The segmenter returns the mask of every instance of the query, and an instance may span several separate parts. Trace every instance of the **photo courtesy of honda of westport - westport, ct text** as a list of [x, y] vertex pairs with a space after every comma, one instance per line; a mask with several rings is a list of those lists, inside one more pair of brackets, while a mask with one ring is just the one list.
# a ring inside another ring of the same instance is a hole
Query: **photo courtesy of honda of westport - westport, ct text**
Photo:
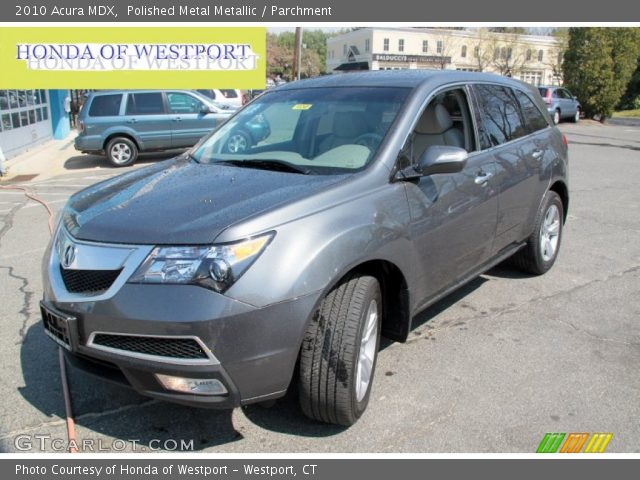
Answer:
[[318, 480], [357, 476], [371, 479], [486, 476], [509, 479], [632, 477], [640, 457], [640, 117], [640, 10], [621, 0], [599, 3], [485, 1], [456, 3], [295, 1], [169, 0], [91, 2], [20, 0], [0, 6], [0, 326], [4, 333], [0, 341], [0, 477], [21, 480], [151, 478]]

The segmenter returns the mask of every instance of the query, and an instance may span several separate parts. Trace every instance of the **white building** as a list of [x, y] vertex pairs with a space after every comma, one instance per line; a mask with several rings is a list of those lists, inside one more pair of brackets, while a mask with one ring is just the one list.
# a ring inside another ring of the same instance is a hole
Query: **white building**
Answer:
[[546, 36], [493, 33], [485, 29], [453, 30], [430, 28], [400, 28], [369, 27], [358, 29], [327, 39], [327, 71], [335, 73], [356, 70], [411, 69], [446, 69], [472, 71], [483, 71], [512, 76], [536, 85], [560, 83], [561, 44], [555, 37]]

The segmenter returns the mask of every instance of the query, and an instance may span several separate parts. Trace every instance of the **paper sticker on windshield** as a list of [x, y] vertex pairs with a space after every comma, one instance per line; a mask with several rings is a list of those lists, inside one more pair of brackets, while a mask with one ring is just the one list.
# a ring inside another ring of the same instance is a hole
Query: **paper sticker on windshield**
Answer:
[[309, 110], [312, 106], [312, 104], [297, 104], [292, 107], [292, 110]]

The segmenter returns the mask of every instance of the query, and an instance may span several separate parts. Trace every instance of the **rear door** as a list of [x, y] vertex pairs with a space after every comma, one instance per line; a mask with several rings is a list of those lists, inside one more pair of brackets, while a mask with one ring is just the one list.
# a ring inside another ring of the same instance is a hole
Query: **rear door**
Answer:
[[544, 153], [530, 135], [530, 130], [525, 120], [515, 93], [511, 88], [499, 85], [480, 84], [473, 86], [480, 109], [479, 127], [482, 148], [491, 150], [496, 163], [496, 187], [499, 191], [499, 203], [496, 233], [493, 249], [494, 254], [520, 241], [525, 237], [531, 209], [539, 190], [540, 174], [540, 159]]
[[163, 93], [158, 91], [156, 92], [129, 92], [127, 96], [125, 114], [125, 123], [136, 132], [137, 137], [141, 143], [141, 150], [166, 149], [171, 147], [171, 122], [166, 110]]
[[576, 114], [577, 110], [577, 102], [573, 98], [572, 94], [568, 90], [564, 89], [560, 89], [560, 94], [562, 98], [562, 117], [572, 117]]
[[193, 146], [204, 136], [213, 130], [218, 124], [218, 115], [209, 112], [204, 103], [195, 96], [185, 92], [169, 92], [166, 93], [167, 99], [167, 103], [171, 119], [171, 146], [177, 148]]

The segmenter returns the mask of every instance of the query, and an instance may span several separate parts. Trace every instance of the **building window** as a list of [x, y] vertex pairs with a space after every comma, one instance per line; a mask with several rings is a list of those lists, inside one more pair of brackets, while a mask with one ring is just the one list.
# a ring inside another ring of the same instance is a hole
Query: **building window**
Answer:
[[370, 50], [370, 41], [369, 39], [365, 39], [365, 52], [369, 52]]
[[500, 56], [500, 48], [498, 47], [497, 46], [494, 50], [494, 61], [495, 61], [499, 60]]
[[467, 46], [465, 45], [464, 44], [461, 48], [461, 56], [462, 58], [466, 58], [467, 56]]
[[541, 62], [542, 62], [544, 57], [544, 53], [542, 49], [538, 51], [538, 61]]
[[404, 52], [404, 39], [399, 39], [398, 42], [398, 51], [400, 52]]
[[438, 54], [442, 54], [443, 52], [443, 42], [442, 40], [438, 40], [437, 43], [437, 52]]
[[479, 58], [480, 56], [480, 46], [475, 46], [474, 51], [474, 56], [475, 58]]
[[526, 61], [531, 61], [532, 57], [532, 51], [531, 49], [527, 49], [526, 54]]
[[423, 40], [422, 45], [422, 52], [424, 53], [428, 53], [428, 40]]
[[343, 44], [343, 56], [346, 56], [347, 54], [347, 45], [345, 44]]
[[383, 50], [385, 51], [389, 51], [389, 38], [384, 38], [383, 43]]

